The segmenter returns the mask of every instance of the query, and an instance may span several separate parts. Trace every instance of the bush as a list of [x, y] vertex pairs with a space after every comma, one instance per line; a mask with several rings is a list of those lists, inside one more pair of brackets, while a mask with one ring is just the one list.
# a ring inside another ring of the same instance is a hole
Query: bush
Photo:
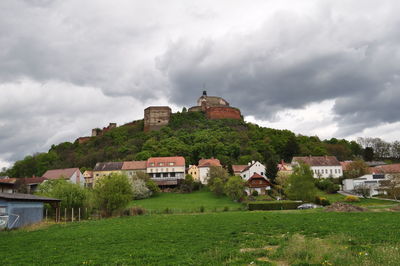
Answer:
[[258, 195], [258, 191], [254, 190], [252, 193], [252, 196], [257, 197]]
[[111, 216], [114, 212], [123, 208], [127, 206], [131, 200], [133, 195], [132, 191], [132, 187], [127, 176], [120, 174], [112, 174], [98, 179], [94, 188], [93, 192], [95, 203], [100, 210], [107, 216]]
[[344, 201], [349, 202], [358, 202], [360, 201], [359, 197], [355, 196], [353, 196], [349, 195], [351, 196], [346, 196], [344, 200]]
[[132, 181], [132, 185], [133, 199], [142, 199], [149, 198], [152, 194], [151, 190], [146, 186], [145, 181], [144, 181], [141, 179], [134, 178]]
[[229, 211], [229, 207], [227, 206], [225, 206], [223, 210], [225, 212]]
[[334, 183], [331, 179], [319, 179], [317, 180], [316, 180], [315, 184], [317, 188], [331, 194], [336, 193], [340, 188], [340, 186], [339, 185]]
[[232, 200], [235, 201], [239, 201], [245, 196], [244, 187], [244, 183], [245, 183], [241, 177], [237, 176], [232, 176], [234, 177], [229, 178], [224, 187], [224, 191], [227, 196]]
[[132, 216], [143, 215], [147, 212], [146, 211], [144, 208], [137, 206], [130, 208], [130, 213]]
[[250, 202], [247, 204], [248, 208], [248, 210], [285, 210], [296, 209], [300, 204], [301, 206], [302, 202], [292, 201], [272, 201], [270, 202]]
[[205, 210], [205, 207], [204, 206], [200, 206], [199, 210], [202, 214]]
[[326, 206], [330, 205], [330, 201], [324, 197], [321, 197], [317, 196], [315, 200], [315, 203], [319, 205]]

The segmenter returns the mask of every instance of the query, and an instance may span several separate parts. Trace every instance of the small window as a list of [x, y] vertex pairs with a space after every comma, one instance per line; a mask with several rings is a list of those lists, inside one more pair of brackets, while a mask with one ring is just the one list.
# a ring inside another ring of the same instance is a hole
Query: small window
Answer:
[[161, 177], [161, 173], [156, 173], [155, 176], [157, 178]]
[[334, 173], [333, 172], [332, 168], [331, 170], [330, 168], [330, 174]]
[[0, 206], [0, 214], [6, 214], [7, 212], [7, 207], [5, 206]]
[[150, 163], [150, 166], [154, 166], [154, 163]]
[[171, 173], [170, 172], [170, 177], [175, 177], [175, 172]]
[[163, 173], [163, 177], [166, 178], [164, 177], [168, 177], [168, 173]]
[[160, 166], [163, 166], [165, 164], [161, 162], [157, 164]]
[[264, 174], [262, 171], [261, 173], [262, 177]]
[[170, 162], [169, 164], [170, 166], [174, 166], [176, 164], [174, 162]]

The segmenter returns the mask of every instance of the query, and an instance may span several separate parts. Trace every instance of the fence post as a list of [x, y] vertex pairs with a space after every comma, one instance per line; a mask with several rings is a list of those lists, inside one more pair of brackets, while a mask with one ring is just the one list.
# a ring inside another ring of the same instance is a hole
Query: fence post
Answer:
[[71, 222], [75, 221], [74, 220], [74, 208], [72, 208], [72, 213]]
[[47, 223], [48, 215], [48, 210], [46, 207], [45, 216], [46, 217], [45, 220]]
[[67, 222], [67, 208], [65, 208], [64, 215], [64, 222]]
[[78, 220], [80, 223], [81, 217], [81, 208], [79, 208], [78, 211]]

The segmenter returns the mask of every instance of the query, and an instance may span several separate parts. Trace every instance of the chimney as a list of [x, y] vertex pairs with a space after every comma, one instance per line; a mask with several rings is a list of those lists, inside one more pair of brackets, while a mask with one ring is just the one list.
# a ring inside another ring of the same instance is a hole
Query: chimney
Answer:
[[252, 160], [252, 164], [256, 163], [254, 162], [256, 161]]
[[249, 166], [252, 164], [249, 162], [248, 165]]

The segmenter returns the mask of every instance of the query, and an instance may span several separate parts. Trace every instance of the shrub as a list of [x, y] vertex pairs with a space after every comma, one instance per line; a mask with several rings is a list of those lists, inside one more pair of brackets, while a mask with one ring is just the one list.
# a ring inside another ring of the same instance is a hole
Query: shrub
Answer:
[[245, 196], [244, 187], [244, 182], [242, 178], [238, 176], [234, 176], [230, 178], [229, 178], [224, 187], [224, 191], [225, 193], [231, 200], [238, 201]]
[[93, 191], [95, 203], [100, 210], [107, 216], [111, 216], [114, 212], [123, 208], [131, 201], [133, 195], [132, 191], [132, 187], [126, 175], [118, 174], [112, 174], [98, 179], [94, 188]]
[[340, 186], [339, 185], [334, 183], [331, 179], [319, 179], [317, 180], [316, 180], [315, 184], [317, 188], [331, 194], [336, 193], [340, 188]]
[[137, 206], [130, 208], [130, 214], [133, 216], [139, 215], [143, 215], [147, 212], [146, 211], [144, 208]]
[[252, 196], [257, 197], [258, 195], [258, 191], [254, 190], [252, 193]]
[[225, 206], [223, 210], [225, 212], [229, 211], [229, 207], [227, 206]]
[[146, 186], [145, 181], [141, 180], [143, 179], [138, 179], [134, 178], [132, 181], [132, 185], [133, 199], [140, 199], [149, 198], [152, 194], [151, 190]]
[[321, 197], [317, 196], [315, 200], [315, 203], [323, 206], [327, 206], [330, 205], [330, 201], [324, 197]]
[[292, 201], [273, 201], [269, 202], [249, 202], [247, 206], [249, 210], [283, 210], [296, 209], [300, 204], [301, 206], [302, 202]]
[[204, 212], [205, 211], [205, 207], [204, 206], [200, 206], [199, 210], [200, 212]]
[[356, 202], [360, 201], [359, 197], [355, 196], [353, 196], [349, 195], [351, 196], [346, 196], [344, 200], [344, 201], [349, 202]]

